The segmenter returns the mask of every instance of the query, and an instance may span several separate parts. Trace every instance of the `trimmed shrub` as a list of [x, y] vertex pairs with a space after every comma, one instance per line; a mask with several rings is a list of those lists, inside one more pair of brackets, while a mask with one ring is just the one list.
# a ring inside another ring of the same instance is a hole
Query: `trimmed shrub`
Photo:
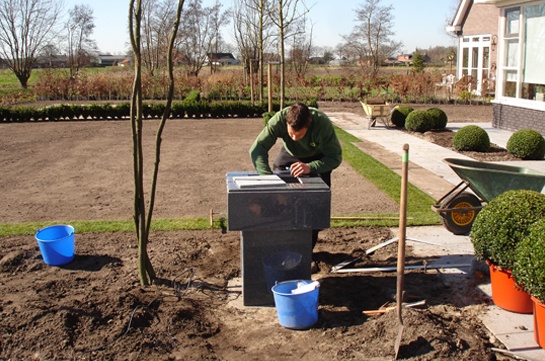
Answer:
[[512, 270], [515, 262], [515, 246], [524, 239], [529, 232], [529, 227], [539, 219], [545, 218], [545, 194], [530, 190], [512, 190], [503, 193], [491, 200], [477, 215], [471, 229], [470, 236], [475, 251], [475, 255], [478, 259], [487, 260], [504, 269]]
[[400, 106], [396, 106], [391, 115], [391, 121], [396, 127], [401, 128], [405, 127], [406, 116], [407, 117], [414, 109], [411, 107], [406, 105], [402, 105]]
[[483, 152], [487, 151], [490, 147], [490, 139], [488, 133], [482, 128], [476, 125], [469, 125], [464, 127], [457, 131], [453, 138], [453, 146], [456, 150], [461, 151], [474, 151]]
[[525, 291], [529, 292], [531, 296], [535, 297], [541, 302], [545, 302], [545, 219], [541, 219], [532, 224], [528, 229], [528, 235], [522, 241], [517, 244], [514, 265], [512, 270], [512, 274], [517, 284], [521, 285]]
[[433, 120], [433, 125], [432, 129], [442, 130], [445, 129], [448, 122], [448, 118], [446, 114], [442, 109], [436, 108], [431, 108], [426, 111], [429, 113]]
[[506, 148], [509, 153], [520, 159], [535, 160], [540, 160], [544, 158], [545, 154], [545, 140], [539, 132], [529, 129], [523, 129], [512, 134], [507, 143]]
[[410, 131], [423, 133], [432, 129], [434, 122], [433, 118], [427, 111], [423, 110], [414, 110], [408, 114], [405, 121], [405, 128]]

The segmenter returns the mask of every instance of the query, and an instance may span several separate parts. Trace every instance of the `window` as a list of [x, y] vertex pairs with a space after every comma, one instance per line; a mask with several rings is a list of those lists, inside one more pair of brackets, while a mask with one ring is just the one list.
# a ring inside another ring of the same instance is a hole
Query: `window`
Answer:
[[503, 73], [503, 96], [539, 101], [544, 101], [545, 85], [545, 68], [543, 64], [545, 57], [545, 15], [545, 4], [505, 9], [504, 40]]
[[470, 85], [468, 90], [473, 91], [478, 94], [482, 94], [483, 89], [490, 92], [488, 78], [490, 70], [490, 48], [491, 36], [489, 35], [476, 36], [474, 35], [463, 38], [460, 44], [461, 50], [460, 58], [458, 63], [459, 65], [459, 76], [469, 76], [468, 81]]

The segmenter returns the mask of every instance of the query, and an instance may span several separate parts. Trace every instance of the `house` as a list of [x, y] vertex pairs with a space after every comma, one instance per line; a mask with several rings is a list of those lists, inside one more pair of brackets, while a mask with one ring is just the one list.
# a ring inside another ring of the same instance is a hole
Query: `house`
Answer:
[[64, 55], [59, 55], [50, 54], [46, 55], [43, 55], [36, 57], [35, 61], [33, 66], [37, 68], [63, 68], [68, 66], [69, 62], [68, 56]]
[[222, 66], [227, 65], [237, 65], [241, 63], [237, 60], [236, 60], [232, 53], [207, 53], [207, 59], [205, 63], [208, 64], [218, 65]]
[[118, 62], [117, 65], [121, 67], [132, 67], [133, 65], [133, 57], [125, 57], [123, 60]]
[[499, 11], [494, 4], [486, 4], [471, 0], [461, 0], [458, 7], [452, 23], [447, 27], [447, 31], [451, 32], [457, 36], [458, 42], [456, 77], [468, 83], [468, 90], [478, 95], [494, 94], [495, 90], [495, 85], [497, 62]]
[[545, 33], [545, 0], [538, 1], [524, 0], [461, 0], [453, 21], [446, 29], [457, 35], [459, 40], [458, 45], [457, 77], [470, 77], [473, 92], [482, 93], [488, 89], [493, 89], [493, 127], [515, 131], [522, 129], [533, 129], [545, 135], [545, 69], [542, 64], [545, 57]]
[[410, 64], [410, 63], [412, 59], [412, 54], [401, 54], [397, 56], [397, 60], [399, 63]]
[[98, 65], [101, 66], [116, 66], [120, 63], [124, 61], [127, 57], [124, 55], [119, 55], [103, 54], [99, 54], [98, 57]]
[[315, 64], [322, 65], [327, 63], [326, 59], [323, 57], [310, 57], [308, 60], [309, 63], [311, 64]]

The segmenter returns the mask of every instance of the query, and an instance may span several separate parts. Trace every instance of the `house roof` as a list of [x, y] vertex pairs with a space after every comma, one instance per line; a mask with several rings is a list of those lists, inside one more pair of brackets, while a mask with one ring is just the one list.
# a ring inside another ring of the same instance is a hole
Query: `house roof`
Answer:
[[[466, 18], [469, 11], [474, 0], [461, 0], [459, 4], [454, 17], [451, 23], [446, 28], [447, 32], [457, 33], [462, 31], [463, 23]], [[480, 0], [475, 0], [476, 3]]]
[[207, 53], [208, 57], [212, 59], [222, 59], [226, 58], [235, 59], [232, 53]]
[[458, 33], [462, 31], [463, 24], [473, 4], [484, 4], [495, 5], [498, 7], [514, 5], [519, 5], [532, 2], [534, 0], [461, 0], [459, 4], [454, 17], [451, 23], [446, 28], [447, 32]]

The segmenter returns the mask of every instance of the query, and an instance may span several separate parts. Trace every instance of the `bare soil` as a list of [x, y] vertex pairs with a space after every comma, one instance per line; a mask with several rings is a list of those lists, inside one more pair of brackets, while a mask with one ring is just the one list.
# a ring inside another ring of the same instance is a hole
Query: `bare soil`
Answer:
[[[138, 252], [134, 234], [129, 232], [76, 233], [76, 256], [74, 261], [62, 267], [51, 267], [44, 264], [33, 235], [2, 237], [0, 241], [0, 360], [300, 360], [393, 360], [395, 340], [399, 330], [396, 312], [388, 312], [379, 316], [366, 316], [362, 312], [395, 302], [396, 278], [395, 273], [350, 274], [329, 273], [332, 266], [348, 259], [358, 258], [357, 267], [396, 265], [397, 247], [392, 244], [367, 257], [364, 250], [394, 236], [388, 228], [376, 227], [326, 229], [313, 253], [320, 270], [312, 276], [320, 281], [319, 320], [310, 330], [292, 331], [279, 325], [274, 307], [242, 307], [240, 288], [233, 285], [240, 275], [239, 233], [219, 230], [152, 232], [149, 250], [158, 278], [153, 286], [144, 287], [139, 284], [137, 269]], [[10, 223], [106, 219], [132, 219], [132, 159], [130, 123], [122, 121], [12, 124], [0, 124], [0, 190], [3, 205], [0, 209], [0, 224]], [[207, 217], [210, 211], [226, 212], [225, 172], [252, 169], [247, 151], [262, 124], [260, 119], [190, 120], [171, 120], [165, 128], [155, 218]], [[439, 272], [407, 271], [405, 282], [406, 300], [427, 300], [424, 308], [403, 310], [404, 325], [399, 360], [494, 360], [507, 358], [491, 351], [490, 347], [501, 347], [476, 317], [490, 301], [473, 286], [486, 280], [471, 275], [452, 280]], [[344, 163], [333, 175], [332, 210], [336, 215], [395, 212], [399, 206]], [[455, 113], [467, 112], [475, 121], [490, 121], [491, 109], [483, 107], [457, 107]], [[150, 173], [156, 120], [146, 123], [146, 165]], [[359, 110], [346, 104], [330, 104], [330, 109]], [[407, 263], [422, 262], [408, 247]]]

